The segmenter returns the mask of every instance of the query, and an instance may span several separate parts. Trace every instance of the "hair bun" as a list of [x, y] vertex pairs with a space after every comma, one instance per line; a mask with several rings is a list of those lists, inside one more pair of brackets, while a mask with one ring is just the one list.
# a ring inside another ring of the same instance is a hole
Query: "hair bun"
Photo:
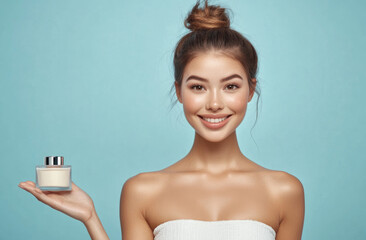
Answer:
[[203, 8], [199, 8], [200, 1], [198, 0], [197, 2], [188, 15], [184, 22], [185, 27], [192, 31], [208, 29], [221, 28], [225, 27], [228, 28], [230, 27], [230, 20], [225, 11], [226, 9], [219, 6], [212, 5], [208, 6], [207, 0], [205, 0], [205, 5]]

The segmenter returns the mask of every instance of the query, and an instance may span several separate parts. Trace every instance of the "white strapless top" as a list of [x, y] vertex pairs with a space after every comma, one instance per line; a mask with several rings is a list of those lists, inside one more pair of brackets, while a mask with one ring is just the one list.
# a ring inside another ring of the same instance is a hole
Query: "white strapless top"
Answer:
[[244, 220], [226, 220], [210, 221], [190, 219], [176, 219], [164, 222], [159, 225], [153, 230], [154, 240], [275, 240], [276, 232], [272, 227], [260, 221], [248, 219]]

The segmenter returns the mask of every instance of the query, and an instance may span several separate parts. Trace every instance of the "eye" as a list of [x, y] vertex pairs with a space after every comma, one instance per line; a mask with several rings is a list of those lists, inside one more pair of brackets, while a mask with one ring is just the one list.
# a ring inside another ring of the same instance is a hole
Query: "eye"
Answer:
[[[239, 86], [235, 84], [229, 84], [229, 85], [227, 85], [227, 87], [230, 87], [229, 89], [231, 90], [234, 90], [240, 87]], [[233, 88], [234, 86], [235, 88]], [[231, 86], [231, 87], [230, 86]]]
[[193, 85], [189, 88], [191, 89], [195, 89], [199, 91], [203, 88], [202, 87], [201, 85], [194, 84], [196, 85]]

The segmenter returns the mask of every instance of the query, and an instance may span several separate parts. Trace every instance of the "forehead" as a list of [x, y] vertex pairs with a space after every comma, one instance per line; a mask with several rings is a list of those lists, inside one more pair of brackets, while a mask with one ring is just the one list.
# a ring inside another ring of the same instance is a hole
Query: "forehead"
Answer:
[[186, 66], [184, 70], [183, 79], [185, 79], [193, 74], [198, 75], [202, 77], [213, 78], [219, 78], [224, 77], [230, 74], [237, 73], [245, 78], [245, 71], [241, 63], [237, 60], [222, 53], [218, 52], [210, 51], [211, 52], [198, 53]]

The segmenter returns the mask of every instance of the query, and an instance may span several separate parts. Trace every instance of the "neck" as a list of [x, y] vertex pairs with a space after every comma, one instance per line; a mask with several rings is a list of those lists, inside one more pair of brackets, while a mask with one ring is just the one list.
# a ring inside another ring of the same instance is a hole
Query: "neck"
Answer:
[[233, 169], [237, 168], [239, 164], [243, 162], [243, 157], [246, 158], [241, 152], [237, 141], [236, 130], [233, 133], [221, 142], [211, 142], [204, 139], [199, 134], [195, 133], [195, 137], [192, 149], [185, 158], [189, 159], [190, 165], [193, 169], [199, 171], [199, 170], [212, 173], [218, 173], [227, 171]]

